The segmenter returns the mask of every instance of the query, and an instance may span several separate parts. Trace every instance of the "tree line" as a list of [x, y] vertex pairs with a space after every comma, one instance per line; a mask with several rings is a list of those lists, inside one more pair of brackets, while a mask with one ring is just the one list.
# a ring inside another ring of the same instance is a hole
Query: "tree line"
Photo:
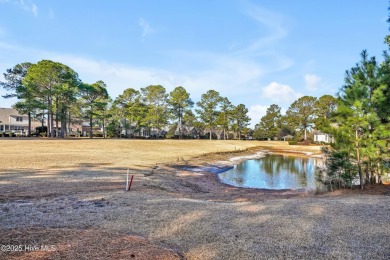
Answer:
[[[158, 134], [166, 125], [171, 125], [171, 131], [177, 130], [180, 139], [189, 132], [185, 129], [195, 129], [196, 134], [206, 131], [209, 138], [213, 139], [213, 132], [218, 129], [222, 131], [222, 139], [229, 139], [229, 133], [234, 133], [233, 138], [241, 139], [242, 134], [250, 134], [257, 139], [280, 139], [289, 134], [300, 136], [298, 130], [303, 130], [305, 141], [307, 138], [306, 131], [315, 126], [327, 126], [330, 122], [330, 115], [335, 108], [336, 98], [326, 95], [318, 99], [314, 97], [305, 96], [295, 101], [287, 111], [285, 116], [281, 116], [281, 108], [275, 104], [271, 105], [254, 130], [248, 128], [249, 123], [248, 110], [244, 104], [234, 106], [228, 98], [221, 96], [216, 90], [210, 90], [203, 94], [200, 101], [195, 104], [184, 87], [179, 86], [169, 93], [160, 85], [151, 85], [139, 90], [132, 88], [125, 89], [118, 97], [112, 100], [108, 94], [106, 83], [100, 80], [91, 84], [81, 81], [77, 73], [66, 65], [48, 60], [43, 60], [35, 64], [29, 62], [18, 64], [4, 72], [5, 81], [0, 84], [7, 92], [5, 98], [17, 97], [19, 101], [12, 106], [20, 112], [29, 116], [28, 136], [31, 136], [31, 120], [34, 118], [42, 121], [42, 128], [47, 120], [47, 136], [65, 138], [67, 131], [75, 121], [88, 120], [90, 126], [101, 125], [103, 129], [103, 135], [118, 136], [123, 132], [126, 137], [133, 136], [144, 128], [149, 129], [156, 129]], [[89, 136], [93, 138], [93, 127], [89, 127]]]
[[109, 99], [105, 83], [102, 80], [92, 84], [88, 84], [81, 81], [76, 72], [66, 65], [48, 60], [43, 60], [35, 64], [27, 62], [15, 65], [13, 68], [7, 69], [4, 75], [5, 81], [0, 84], [8, 93], [2, 97], [7, 98], [16, 97], [19, 101], [12, 106], [21, 113], [28, 115], [29, 126], [28, 129], [28, 136], [31, 136], [31, 121], [33, 117], [42, 121], [42, 129], [45, 119], [47, 119], [47, 135], [52, 137], [56, 136], [64, 138], [73, 117], [77, 117], [82, 113], [84, 117], [88, 118], [92, 121], [93, 117], [99, 115], [101, 111], [106, 109]]
[[216, 90], [210, 90], [203, 94], [200, 101], [196, 103], [195, 114], [192, 109], [195, 105], [185, 87], [179, 86], [169, 93], [160, 85], [151, 85], [139, 90], [131, 88], [126, 89], [113, 101], [108, 94], [106, 83], [100, 80], [92, 84], [84, 83], [75, 71], [66, 65], [48, 60], [43, 60], [35, 64], [29, 62], [18, 64], [4, 72], [5, 81], [0, 84], [7, 92], [4, 98], [16, 97], [19, 101], [12, 106], [23, 114], [27, 114], [29, 119], [28, 136], [31, 136], [31, 120], [34, 118], [42, 121], [42, 130], [44, 126], [44, 121], [47, 121], [47, 136], [65, 138], [68, 129], [75, 120], [88, 120], [90, 128], [89, 137], [93, 137], [93, 127], [96, 123], [102, 126], [104, 136], [108, 134], [121, 136], [123, 131], [125, 136], [132, 136], [145, 128], [150, 130], [155, 129], [158, 135], [164, 126], [171, 125], [173, 130], [177, 129], [181, 139], [188, 128], [195, 129], [199, 133], [207, 130], [210, 139], [214, 138], [212, 133], [217, 129], [223, 130], [223, 139], [229, 139], [228, 131], [233, 132], [236, 138], [241, 139], [242, 132], [247, 133], [250, 119], [247, 114], [248, 110], [243, 103], [235, 106], [226, 97], [222, 97]]
[[[336, 122], [332, 116], [337, 107], [337, 98], [330, 95], [324, 95], [319, 98], [308, 96], [303, 96], [292, 103], [284, 115], [282, 116], [281, 107], [276, 104], [273, 104], [267, 108], [266, 114], [262, 117], [260, 121], [255, 127], [253, 135], [256, 139], [262, 139], [279, 140], [288, 135], [293, 135], [297, 141], [308, 141], [308, 131], [314, 128], [327, 132], [332, 124]], [[313, 141], [311, 137], [309, 141]]]

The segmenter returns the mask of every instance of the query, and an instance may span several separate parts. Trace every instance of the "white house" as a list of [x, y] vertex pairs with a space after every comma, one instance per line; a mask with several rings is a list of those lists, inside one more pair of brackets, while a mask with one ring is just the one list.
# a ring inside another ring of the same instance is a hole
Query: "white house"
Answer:
[[329, 134], [318, 131], [313, 131], [314, 138], [314, 142], [321, 142], [330, 143], [334, 143], [334, 137]]
[[[0, 133], [3, 132], [11, 132], [22, 135], [26, 135], [28, 131], [28, 116], [26, 115], [22, 115], [16, 110], [12, 108], [0, 108]], [[39, 126], [39, 122], [32, 120], [32, 129], [33, 129], [38, 126]]]
[[295, 137], [291, 135], [287, 135], [282, 137], [285, 142], [287, 140], [291, 140]]
[[126, 130], [121, 122], [121, 128], [120, 132], [121, 136], [127, 136], [145, 138], [158, 138], [165, 137], [167, 134], [169, 130], [170, 125], [161, 127], [159, 131], [155, 128], [150, 129], [146, 127], [142, 127], [137, 131], [135, 131], [136, 126], [134, 125], [128, 126], [128, 130], [127, 128]]

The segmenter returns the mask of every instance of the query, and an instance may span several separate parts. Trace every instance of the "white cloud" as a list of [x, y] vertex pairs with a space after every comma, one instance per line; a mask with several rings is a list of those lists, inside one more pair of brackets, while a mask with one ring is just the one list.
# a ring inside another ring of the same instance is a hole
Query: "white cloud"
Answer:
[[[173, 60], [184, 60], [184, 65], [174, 71], [170, 75], [175, 81], [173, 83], [185, 86], [193, 93], [198, 96], [210, 89], [214, 89], [220, 92], [221, 95], [230, 97], [236, 94], [250, 93], [259, 88], [258, 83], [260, 79], [264, 74], [265, 70], [262, 65], [248, 58], [240, 56], [225, 54], [216, 54], [200, 52], [182, 52], [168, 53]], [[187, 68], [185, 64], [192, 64]]]
[[318, 76], [314, 74], [306, 74], [304, 77], [305, 84], [305, 88], [310, 91], [314, 91], [316, 90], [323, 85], [322, 83], [322, 79]]
[[38, 15], [38, 6], [30, 0], [1, 0], [0, 3], [2, 2], [5, 3], [10, 3], [15, 5], [29, 12], [31, 12], [36, 18]]
[[273, 101], [271, 102], [275, 102], [281, 106], [287, 106], [294, 101], [300, 97], [303, 96], [301, 93], [297, 92], [291, 87], [289, 85], [285, 85], [275, 82], [273, 82], [262, 88], [262, 98], [264, 98]]
[[143, 30], [142, 34], [142, 38], [144, 38], [154, 32], [153, 28], [150, 25], [145, 19], [141, 17], [139, 20], [139, 25], [142, 29]]
[[257, 104], [258, 105], [253, 105], [249, 107], [248, 111], [248, 115], [251, 119], [251, 123], [249, 127], [254, 128], [256, 124], [260, 122], [261, 117], [263, 117], [266, 113], [268, 107], [263, 105]]
[[288, 18], [280, 14], [276, 13], [254, 4], [248, 3], [244, 12], [250, 17], [256, 21], [267, 33], [258, 38], [247, 47], [239, 51], [241, 53], [248, 53], [258, 52], [268, 47], [272, 47], [288, 35], [287, 25], [291, 23]]
[[170, 54], [183, 58], [187, 63], [198, 62], [202, 65], [197, 69], [186, 68], [182, 69], [173, 68], [169, 69], [163, 69], [151, 67], [140, 67], [129, 64], [115, 63], [107, 61], [101, 61], [78, 55], [67, 54], [38, 50], [15, 45], [11, 45], [0, 41], [0, 56], [4, 57], [4, 60], [10, 60], [14, 62], [13, 64], [2, 64], [0, 61], [0, 71], [4, 71], [8, 68], [18, 63], [26, 61], [35, 62], [44, 59], [49, 59], [63, 63], [75, 70], [83, 81], [91, 83], [101, 79], [108, 85], [109, 91], [112, 97], [115, 97], [123, 92], [123, 90], [129, 87], [138, 88], [145, 87], [152, 84], [161, 84], [169, 91], [175, 87], [181, 85], [185, 87], [191, 94], [192, 98], [196, 100], [209, 89], [214, 89], [220, 92], [221, 95], [231, 98], [235, 95], [244, 93], [250, 95], [254, 91], [259, 89], [258, 83], [260, 77], [264, 74], [262, 66], [250, 60], [244, 58], [234, 57], [227, 55], [215, 55], [206, 53], [188, 54], [187, 56], [183, 53]]
[[33, 4], [32, 3], [31, 10], [35, 17], [39, 16], [38, 15], [38, 9], [37, 5]]

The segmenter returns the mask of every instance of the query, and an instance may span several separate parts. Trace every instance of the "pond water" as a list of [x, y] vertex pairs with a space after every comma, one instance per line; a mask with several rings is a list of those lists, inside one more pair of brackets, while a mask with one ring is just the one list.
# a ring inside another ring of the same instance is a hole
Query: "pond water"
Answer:
[[232, 169], [219, 174], [219, 178], [222, 182], [233, 186], [250, 188], [273, 189], [300, 189], [311, 190], [315, 189], [316, 185], [315, 175], [316, 167], [320, 160], [313, 158], [296, 157], [279, 155], [267, 155], [263, 158], [254, 160], [246, 160], [236, 166]]

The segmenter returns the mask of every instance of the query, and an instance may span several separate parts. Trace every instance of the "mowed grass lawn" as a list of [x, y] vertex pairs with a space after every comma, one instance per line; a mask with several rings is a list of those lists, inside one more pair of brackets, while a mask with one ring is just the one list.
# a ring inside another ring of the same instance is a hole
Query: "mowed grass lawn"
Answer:
[[[177, 161], [179, 156], [186, 160], [196, 156], [207, 153], [240, 150], [258, 146], [265, 143], [257, 141], [217, 140], [146, 140], [120, 139], [72, 139], [68, 140], [48, 139], [36, 139], [32, 140], [24, 139], [15, 140], [11, 139], [0, 139], [0, 154], [4, 155], [0, 163], [0, 170], [13, 169], [17, 168], [22, 169], [26, 168], [31, 169], [70, 168], [77, 167], [84, 164], [90, 164], [95, 166], [116, 167], [125, 167], [148, 166], [158, 163], [168, 163]], [[284, 142], [275, 142], [275, 144], [287, 144]]]
[[218, 152], [234, 151], [244, 150], [249, 148], [260, 147], [265, 149], [289, 151], [303, 151], [317, 153], [321, 150], [319, 146], [289, 146], [288, 142], [278, 141], [250, 141], [228, 140], [148, 140], [126, 139], [12, 139], [0, 139], [0, 140], [0, 154], [4, 157], [0, 162], [0, 170], [13, 169], [52, 169], [57, 167], [61, 169], [78, 167], [82, 165], [90, 164], [94, 166], [117, 167], [126, 167], [149, 166], [162, 163], [168, 163], [177, 162], [178, 159], [188, 160], [199, 155]]

